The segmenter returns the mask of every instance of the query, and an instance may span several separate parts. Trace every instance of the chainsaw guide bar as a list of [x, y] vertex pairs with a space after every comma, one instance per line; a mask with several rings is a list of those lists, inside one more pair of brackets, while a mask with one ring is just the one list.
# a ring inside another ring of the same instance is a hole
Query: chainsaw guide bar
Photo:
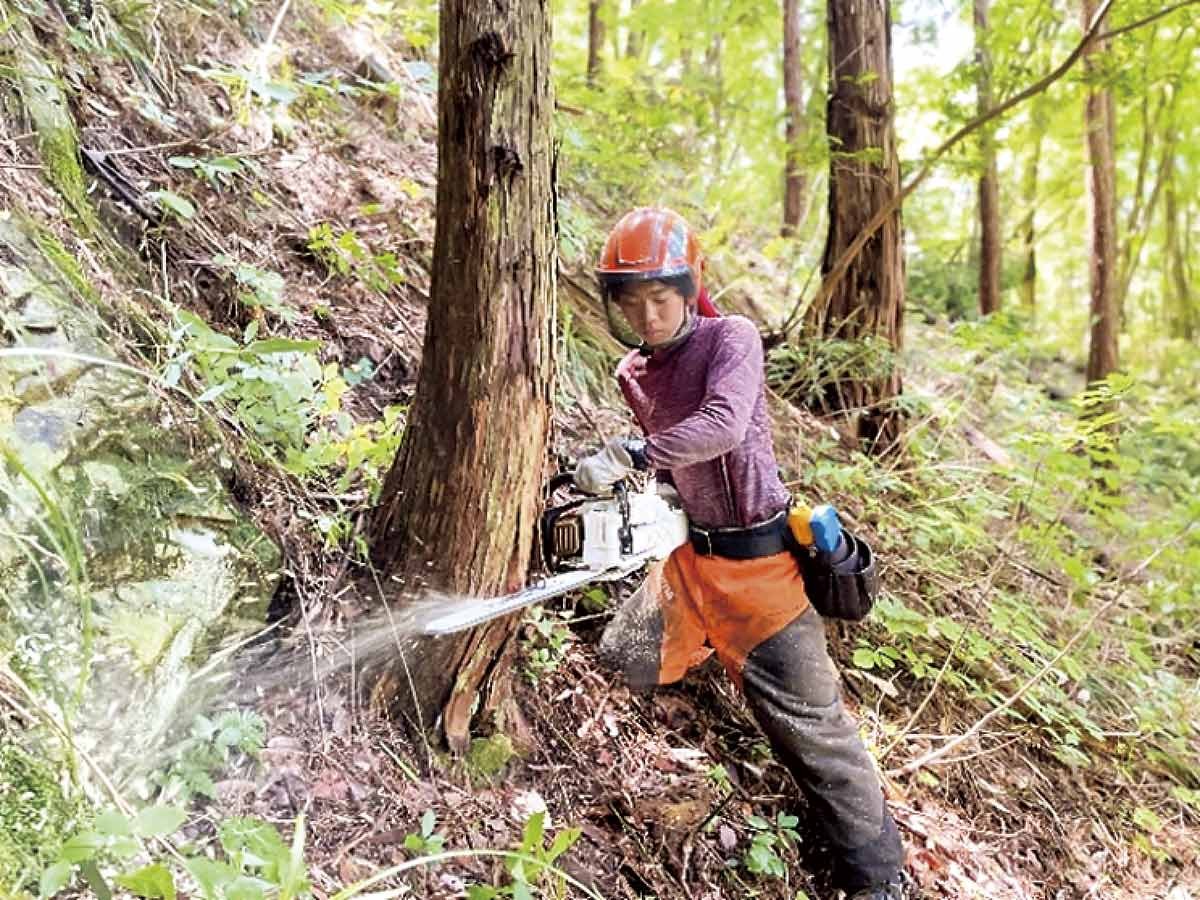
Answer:
[[537, 584], [516, 593], [493, 599], [462, 603], [460, 608], [425, 622], [421, 629], [422, 633], [433, 635], [444, 635], [475, 627], [521, 609], [562, 595], [588, 584], [620, 579], [637, 570], [651, 558], [648, 553], [628, 560], [619, 566], [600, 573], [590, 570], [570, 571], [554, 575]]
[[[687, 518], [683, 511], [663, 497], [653, 479], [641, 491], [632, 491], [622, 482], [614, 485], [612, 497], [577, 499], [546, 511], [541, 520], [540, 537], [544, 561], [552, 574], [520, 591], [500, 597], [460, 601], [448, 611], [425, 621], [418, 629], [421, 634], [446, 635], [477, 626], [529, 606], [566, 594], [587, 584], [619, 580], [651, 561], [665, 559], [675, 548], [687, 540]], [[569, 476], [561, 476], [551, 482], [551, 489], [573, 483]]]

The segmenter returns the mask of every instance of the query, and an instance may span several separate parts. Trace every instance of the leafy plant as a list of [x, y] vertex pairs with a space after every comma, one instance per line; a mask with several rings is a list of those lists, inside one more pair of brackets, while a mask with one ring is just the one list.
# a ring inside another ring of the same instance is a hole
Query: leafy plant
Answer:
[[505, 860], [505, 867], [512, 880], [509, 884], [497, 887], [485, 885], [472, 885], [467, 888], [467, 900], [490, 900], [497, 897], [512, 897], [516, 900], [533, 900], [533, 890], [545, 878], [549, 878], [547, 889], [556, 897], [565, 897], [565, 880], [551, 869], [558, 858], [573, 846], [582, 832], [577, 828], [565, 828], [555, 836], [549, 847], [544, 846], [545, 830], [545, 813], [537, 812], [530, 816], [525, 825], [521, 843], [516, 852], [523, 858], [510, 858]]
[[435, 831], [436, 825], [436, 815], [433, 810], [429, 809], [422, 815], [419, 826], [419, 832], [406, 835], [404, 842], [404, 848], [418, 854], [439, 854], [445, 849], [445, 834]]
[[263, 309], [275, 315], [285, 322], [294, 322], [298, 316], [296, 310], [287, 303], [283, 296], [285, 281], [279, 273], [238, 262], [226, 254], [219, 254], [214, 257], [215, 264], [231, 269], [239, 285], [243, 289], [238, 295], [240, 302], [253, 309]]
[[244, 120], [250, 103], [255, 102], [284, 108], [299, 96], [299, 90], [289, 81], [274, 80], [254, 69], [243, 67], [223, 67], [201, 68], [185, 64], [182, 69], [220, 85], [226, 89], [234, 106], [239, 112], [239, 119]]
[[[180, 808], [168, 806], [154, 806], [143, 809], [132, 820], [117, 810], [104, 810], [95, 817], [91, 828], [77, 832], [62, 845], [58, 852], [56, 861], [43, 872], [39, 885], [39, 895], [44, 898], [52, 897], [67, 887], [76, 875], [80, 875], [97, 897], [111, 897], [110, 880], [100, 868], [125, 863], [144, 851], [146, 839], [163, 837], [174, 833], [185, 821], [186, 815]], [[140, 897], [163, 897], [173, 900], [175, 893], [173, 878], [161, 865], [151, 865], [117, 875], [114, 881]]]
[[344, 493], [356, 485], [364, 486], [371, 504], [378, 498], [384, 476], [390, 467], [402, 442], [407, 408], [403, 406], [390, 406], [385, 408], [381, 419], [363, 424], [353, 424], [346, 416], [334, 415], [332, 425], [321, 429], [312, 435], [302, 450], [290, 450], [285, 459], [285, 466], [295, 474], [305, 476], [339, 467], [342, 473], [333, 486], [337, 492]]
[[218, 832], [221, 846], [228, 858], [228, 863], [216, 869], [208, 867], [209, 881], [216, 887], [228, 886], [224, 894], [230, 900], [229, 890], [238, 880], [249, 875], [265, 887], [275, 886], [280, 900], [286, 900], [307, 894], [309, 887], [303, 853], [306, 832], [304, 815], [300, 814], [297, 820], [291, 845], [285, 843], [274, 826], [260, 820], [251, 818], [232, 818], [221, 823]]
[[538, 684], [543, 677], [557, 670], [565, 658], [574, 640], [568, 623], [572, 617], [571, 611], [549, 611], [541, 606], [533, 606], [526, 617], [527, 630], [523, 642], [525, 653], [525, 673], [534, 684]]
[[257, 324], [252, 322], [240, 342], [217, 332], [192, 313], [180, 309], [177, 314], [180, 324], [172, 334], [172, 354], [163, 376], [168, 387], [177, 384], [185, 368], [192, 367], [207, 387], [196, 402], [222, 405], [259, 440], [286, 450], [302, 450], [310, 430], [322, 419], [337, 412], [346, 386], [335, 365], [321, 366], [315, 355], [319, 342], [278, 338], [256, 339]]
[[203, 715], [196, 715], [189, 736], [175, 748], [174, 759], [163, 779], [163, 796], [185, 803], [196, 793], [212, 798], [216, 795], [212, 776], [225, 768], [237, 752], [252, 758], [257, 757], [264, 745], [266, 725], [261, 716], [250, 710], [233, 709], [226, 711], [211, 719]]
[[392, 252], [375, 253], [352, 229], [335, 229], [328, 223], [322, 223], [310, 229], [307, 247], [326, 267], [331, 273], [346, 276], [352, 276], [363, 282], [370, 290], [383, 293], [407, 281], [396, 256]]
[[168, 190], [149, 191], [145, 196], [155, 201], [165, 210], [183, 220], [189, 220], [195, 217], [197, 210], [193, 203], [180, 195]]
[[713, 785], [721, 797], [727, 796], [733, 791], [733, 786], [728, 771], [724, 765], [720, 764], [715, 764], [705, 771], [705, 776]]
[[205, 179], [212, 188], [217, 190], [232, 183], [235, 177], [251, 169], [257, 169], [257, 163], [250, 159], [243, 159], [236, 156], [221, 155], [204, 159], [188, 156], [173, 156], [168, 159], [168, 163], [177, 168], [193, 171]]
[[[304, 814], [297, 818], [291, 845], [285, 843], [273, 825], [253, 818], [231, 818], [218, 824], [216, 852], [185, 856], [161, 841], [183, 826], [187, 813], [175, 806], [155, 806], [142, 809], [132, 818], [112, 808], [98, 813], [90, 828], [73, 835], [60, 849], [56, 861], [44, 870], [39, 883], [39, 897], [49, 898], [68, 888], [79, 876], [93, 895], [101, 900], [112, 897], [114, 884], [137, 897], [173, 900], [181, 889], [209, 900], [264, 900], [267, 896], [290, 900], [308, 895], [309, 886], [303, 852], [306, 832]], [[136, 857], [144, 861], [139, 867], [129, 868]]]
[[748, 816], [747, 823], [753, 831], [749, 848], [743, 858], [743, 864], [752, 873], [785, 880], [787, 876], [787, 866], [780, 854], [786, 850], [794, 849], [799, 842], [799, 836], [795, 829], [799, 821], [797, 817], [789, 814], [778, 813], [773, 822], [758, 816]]

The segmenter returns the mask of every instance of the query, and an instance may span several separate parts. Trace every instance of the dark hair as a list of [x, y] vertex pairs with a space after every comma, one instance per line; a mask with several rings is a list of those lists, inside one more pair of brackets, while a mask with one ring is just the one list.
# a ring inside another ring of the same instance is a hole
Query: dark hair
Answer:
[[686, 272], [678, 275], [646, 278], [639, 273], [633, 273], [626, 275], [607, 275], [602, 278], [600, 284], [602, 296], [613, 299], [628, 285], [641, 282], [656, 281], [676, 290], [688, 301], [693, 300], [696, 293], [695, 283], [691, 274]]

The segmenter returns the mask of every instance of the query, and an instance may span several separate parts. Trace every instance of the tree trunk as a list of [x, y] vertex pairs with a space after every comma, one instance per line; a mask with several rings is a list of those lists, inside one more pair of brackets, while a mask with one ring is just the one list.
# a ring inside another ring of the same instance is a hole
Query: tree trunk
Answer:
[[799, 0], [784, 0], [783, 6], [784, 22], [783, 73], [785, 104], [786, 140], [785, 185], [782, 236], [792, 236], [799, 226], [803, 215], [805, 189], [806, 185], [800, 152], [805, 130], [805, 116], [803, 90], [802, 32]]
[[[889, 0], [842, 0], [827, 5], [830, 86], [827, 113], [827, 129], [830, 152], [829, 227], [822, 265], [822, 274], [827, 278], [841, 255], [871, 219], [899, 193], [899, 168], [894, 134]], [[810, 308], [808, 320], [814, 334], [853, 341], [873, 337], [884, 340], [897, 353], [901, 347], [904, 292], [904, 269], [900, 213], [897, 208], [885, 219], [831, 290], [821, 290], [824, 301]], [[892, 446], [900, 436], [900, 419], [890, 401], [902, 391], [898, 366], [887, 371], [828, 387], [826, 401], [834, 409], [860, 411], [855, 425], [859, 438], [881, 450]]]
[[[980, 129], [982, 172], [979, 182], [979, 210], [981, 235], [979, 281], [979, 306], [981, 315], [988, 315], [1000, 309], [1001, 237], [998, 179], [993, 126], [989, 124]], [[990, 53], [988, 49], [988, 0], [974, 0], [974, 23], [978, 72], [977, 89], [977, 104], [979, 116], [985, 114], [992, 108], [992, 78]]]
[[[637, 29], [631, 24], [628, 31], [625, 55], [628, 58], [636, 58], [640, 56], [645, 37], [644, 32]], [[641, 4], [641, 0], [630, 0], [629, 13], [631, 17]]]
[[[465, 598], [492, 596], [518, 588], [525, 580], [538, 513], [552, 398], [556, 270], [549, 17], [545, 0], [511, 0], [506, 4], [480, 4], [470, 0], [442, 0], [440, 38], [437, 216], [429, 312], [419, 379], [403, 446], [388, 475], [371, 527], [373, 554], [385, 573], [402, 579], [404, 602], [431, 590]], [[425, 727], [442, 711], [445, 732], [454, 750], [465, 747], [472, 704], [516, 627], [512, 618], [471, 631], [419, 644], [416, 654], [394, 664], [370, 686], [374, 704], [412, 712]]]
[[589, 17], [587, 66], [586, 75], [588, 87], [595, 87], [599, 79], [601, 68], [601, 57], [605, 36], [605, 25], [603, 17], [603, 10], [604, 0], [589, 0]]
[[1163, 148], [1149, 197], [1139, 209], [1137, 202], [1127, 224], [1127, 236], [1121, 244], [1117, 288], [1116, 307], [1123, 332], [1126, 324], [1126, 300], [1141, 259], [1142, 252], [1151, 228], [1170, 158], [1175, 149], [1168, 143]]
[[1024, 260], [1020, 293], [1023, 305], [1032, 313], [1036, 310], [1037, 261], [1036, 252], [1036, 213], [1037, 209], [1040, 160], [1046, 131], [1046, 119], [1047, 111], [1043, 95], [1035, 100], [1031, 112], [1033, 129], [1032, 148], [1022, 178], [1022, 192], [1026, 213], [1021, 229]]
[[[1085, 112], [1088, 158], [1088, 185], [1090, 204], [1090, 293], [1091, 329], [1087, 376], [1089, 383], [1103, 379], [1118, 368], [1116, 292], [1117, 260], [1115, 202], [1115, 108], [1111, 90], [1096, 84], [1102, 58], [1107, 52], [1106, 42], [1093, 41], [1084, 53], [1085, 80], [1088, 85]], [[1095, 0], [1082, 0], [1082, 17], [1085, 30], [1091, 22], [1098, 4]]]
[[1180, 228], [1180, 214], [1177, 185], [1177, 169], [1174, 152], [1165, 157], [1163, 179], [1165, 186], [1165, 256], [1164, 279], [1165, 287], [1163, 299], [1169, 335], [1174, 338], [1181, 338], [1190, 341], [1195, 337], [1196, 329], [1195, 315], [1191, 298], [1189, 282], [1184, 264], [1186, 254], [1182, 239], [1184, 230]]
[[[1132, 207], [1127, 218], [1123, 238], [1119, 243], [1119, 272], [1115, 300], [1122, 330], [1126, 328], [1126, 301], [1153, 219], [1171, 157], [1174, 152], [1175, 108], [1179, 93], [1172, 90], [1169, 104], [1164, 92], [1152, 117], [1149, 111], [1149, 98], [1144, 96], [1141, 108], [1143, 132], [1139, 152]], [[1160, 159], [1147, 198], [1146, 189], [1157, 134], [1165, 131], [1166, 135], [1160, 155]]]

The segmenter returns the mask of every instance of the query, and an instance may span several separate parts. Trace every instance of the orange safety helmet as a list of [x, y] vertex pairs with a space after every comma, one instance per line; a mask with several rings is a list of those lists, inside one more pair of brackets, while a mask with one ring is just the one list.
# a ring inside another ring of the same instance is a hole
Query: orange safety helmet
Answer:
[[669, 280], [679, 287], [689, 303], [694, 302], [701, 289], [701, 280], [704, 264], [695, 235], [684, 219], [672, 210], [662, 207], [640, 207], [625, 214], [611, 231], [595, 271], [606, 298], [621, 285], [632, 281]]

